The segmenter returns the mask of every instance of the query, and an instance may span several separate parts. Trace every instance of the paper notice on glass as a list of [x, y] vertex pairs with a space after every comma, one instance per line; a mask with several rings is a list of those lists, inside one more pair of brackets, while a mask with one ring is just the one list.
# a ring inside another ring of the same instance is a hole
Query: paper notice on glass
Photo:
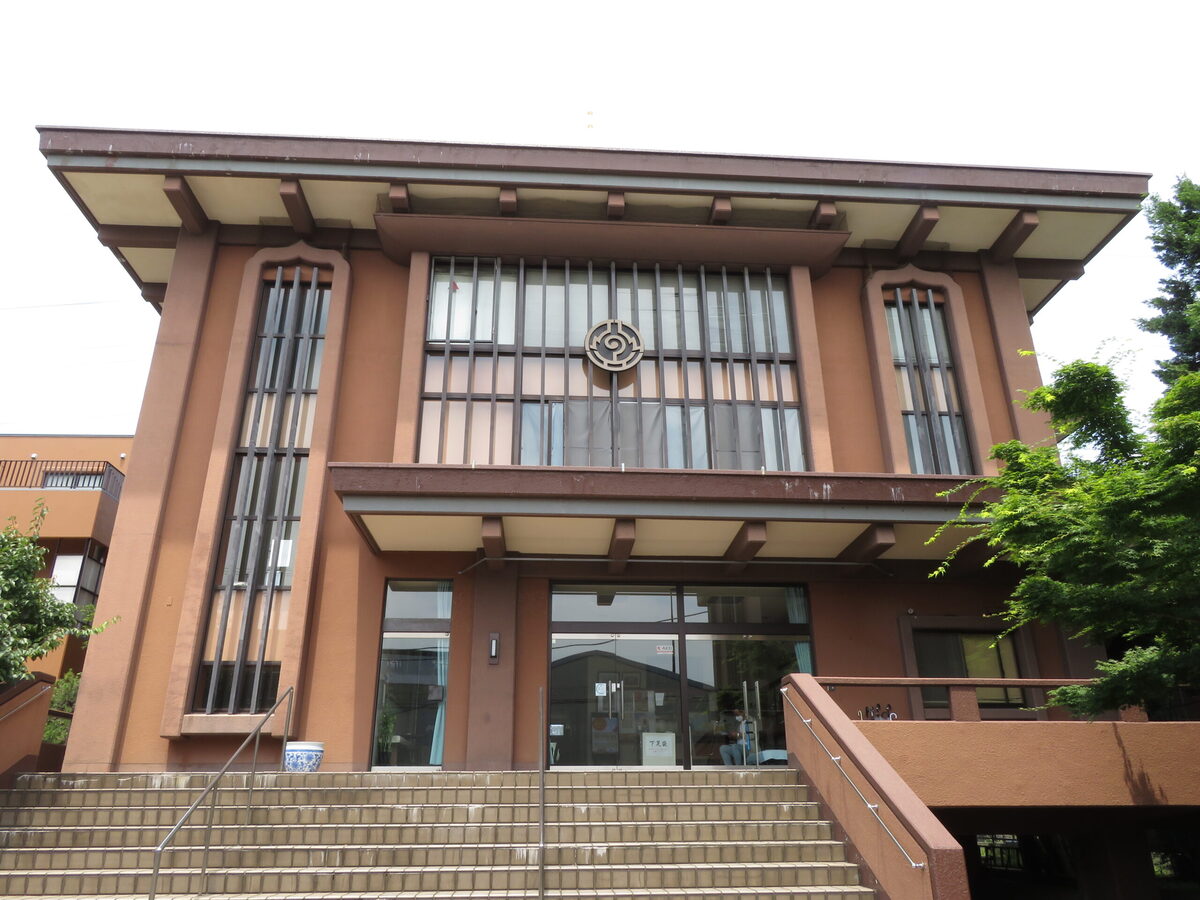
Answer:
[[596, 697], [603, 697], [607, 696], [608, 690], [608, 686], [606, 682], [596, 682], [594, 686], [595, 694]]
[[643, 732], [641, 736], [642, 766], [674, 766], [676, 762], [675, 733], [669, 733]]
[[664, 704], [665, 696], [665, 692], [654, 692], [654, 701], [656, 707], [662, 707]]

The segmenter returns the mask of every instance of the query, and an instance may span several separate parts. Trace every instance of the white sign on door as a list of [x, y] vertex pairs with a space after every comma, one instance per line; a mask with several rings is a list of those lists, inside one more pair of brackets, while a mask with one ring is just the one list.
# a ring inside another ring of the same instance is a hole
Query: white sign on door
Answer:
[[676, 760], [675, 733], [669, 733], [642, 732], [641, 736], [642, 758], [642, 766], [675, 766]]

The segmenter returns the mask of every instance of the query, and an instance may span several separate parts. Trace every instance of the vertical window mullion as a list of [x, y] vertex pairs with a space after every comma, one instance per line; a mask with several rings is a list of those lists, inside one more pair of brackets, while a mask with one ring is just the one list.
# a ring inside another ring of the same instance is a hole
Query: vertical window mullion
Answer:
[[[635, 422], [636, 444], [635, 466], [644, 466], [643, 405], [643, 398], [639, 374], [640, 362], [631, 372], [633, 379], [635, 402]], [[632, 267], [631, 296], [631, 315], [634, 326], [641, 334], [639, 304], [640, 300], [638, 271], [636, 262]]]
[[752, 290], [749, 269], [743, 266], [744, 306], [747, 312], [747, 346], [750, 356], [749, 368], [751, 388], [760, 452], [760, 466], [765, 469], [767, 461], [766, 435], [763, 423], [761, 393], [758, 376], [758, 361], [756, 349], [756, 334], [753, 324], [753, 312], [751, 306], [751, 298]]
[[474, 407], [473, 399], [475, 392], [474, 376], [475, 338], [475, 315], [478, 308], [479, 274], [479, 257], [472, 257], [472, 281], [471, 306], [468, 311], [469, 335], [466, 362], [466, 399], [464, 413], [463, 463], [476, 464], [472, 455], [472, 435]]
[[539, 451], [540, 465], [550, 465], [552, 457], [551, 415], [546, 396], [547, 332], [548, 298], [548, 260], [543, 256], [541, 272], [541, 324], [540, 355], [539, 426], [540, 430]]
[[[584, 367], [586, 382], [587, 449], [587, 465], [594, 465], [595, 441], [596, 437], [593, 432], [594, 424], [593, 410], [594, 388], [592, 373], [587, 367], [586, 362], [580, 362]], [[593, 264], [590, 259], [587, 263], [586, 294], [586, 315], [585, 326], [583, 330], [586, 344], [586, 336], [595, 322], [593, 310]], [[586, 361], [586, 345], [584, 350]]]
[[273, 524], [266, 522], [266, 504], [276, 469], [278, 442], [281, 430], [287, 380], [294, 366], [295, 341], [293, 337], [302, 303], [300, 299], [301, 269], [296, 266], [292, 288], [288, 294], [287, 321], [284, 327], [279, 365], [275, 373], [275, 400], [272, 410], [272, 420], [259, 483], [258, 495], [255, 500], [254, 520], [251, 531], [250, 555], [248, 563], [247, 594], [243, 608], [227, 712], [237, 712], [239, 687], [245, 664], [246, 651], [257, 593], [264, 535], [270, 535]]
[[[903, 355], [901, 360], [908, 377], [908, 390], [914, 422], [914, 435], [913, 445], [922, 458], [914, 461], [914, 468], [920, 469], [919, 475], [929, 470], [929, 466], [925, 462], [925, 456], [933, 463], [933, 455], [931, 446], [927, 446], [928, 438], [923, 439], [920, 426], [922, 414], [921, 406], [925, 398], [920, 373], [915, 359], [916, 353], [911, 318], [907, 308], [902, 287], [895, 289], [895, 299], [901, 347]], [[930, 428], [927, 423], [926, 433]]]
[[742, 468], [741, 446], [735, 368], [732, 339], [731, 313], [729, 305], [728, 276], [726, 266], [721, 266], [721, 304], [723, 312], [722, 318], [727, 354], [726, 361], [731, 409], [734, 455], [738, 470]]
[[767, 331], [776, 388], [776, 407], [778, 415], [778, 424], [779, 438], [782, 455], [780, 470], [787, 471], [791, 469], [791, 457], [785, 412], [785, 406], [780, 348], [781, 343], [775, 329], [774, 294], [770, 267], [765, 269], [764, 291], [764, 313], [767, 320]]
[[265, 380], [273, 352], [277, 319], [281, 313], [283, 292], [282, 281], [284, 270], [282, 266], [276, 268], [275, 281], [268, 294], [262, 329], [259, 335], [259, 356], [254, 383], [252, 413], [249, 423], [250, 431], [246, 436], [246, 450], [242, 451], [232, 520], [230, 522], [222, 587], [222, 602], [205, 705], [205, 714], [212, 714], [215, 710], [216, 696], [225, 639], [232, 602], [247, 522], [248, 495], [256, 463], [255, 447], [261, 430], [259, 424], [267, 390]]
[[[612, 453], [612, 465], [615, 467], [621, 464], [621, 455], [624, 445], [621, 434], [619, 412], [619, 386], [618, 373], [609, 371], [610, 403], [610, 421]], [[608, 318], [619, 318], [618, 285], [616, 263], [610, 261], [609, 303]]]
[[447, 290], [445, 343], [443, 347], [443, 362], [442, 385], [439, 412], [440, 421], [437, 456], [437, 462], [444, 465], [447, 461], [446, 454], [447, 443], [448, 409], [447, 397], [451, 366], [453, 361], [452, 346], [452, 334], [453, 312], [456, 301], [455, 276], [456, 257], [450, 256]]
[[931, 317], [931, 325], [939, 364], [938, 369], [945, 399], [945, 407], [954, 441], [949, 451], [955, 458], [952, 462], [956, 462], [964, 473], [969, 470], [969, 449], [966, 445], [960, 446], [955, 426], [961, 411], [955, 404], [955, 377], [952, 368], [952, 361], [947, 339], [948, 333], [944, 306], [940, 307], [935, 303], [933, 290], [926, 289], [926, 298]]
[[946, 465], [948, 458], [933, 382], [932, 363], [921, 321], [921, 311], [919, 293], [915, 286], [911, 290], [910, 316], [913, 345], [921, 375], [920, 384], [925, 405], [930, 435], [930, 444], [935, 462], [934, 472], [948, 471]]
[[692, 435], [689, 356], [686, 331], [684, 298], [685, 286], [683, 268], [680, 264], [676, 266], [679, 345], [681, 354], [680, 367], [683, 389], [683, 420], [681, 433], [684, 444], [684, 460], [685, 468], [691, 470], [695, 465], [692, 449]]
[[271, 527], [279, 529], [270, 545], [261, 614], [258, 648], [249, 705], [250, 714], [258, 713], [258, 705], [278, 569], [278, 561], [285, 528], [284, 522], [291, 499], [291, 484], [296, 461], [297, 439], [301, 408], [307, 376], [307, 367], [315, 333], [315, 316], [318, 305], [319, 271], [314, 266], [310, 286], [303, 304], [299, 303], [299, 291], [296, 296], [301, 318], [300, 332], [289, 338], [297, 345], [296, 361], [287, 393], [291, 395], [290, 412], [284, 456], [271, 519]]
[[717, 418], [715, 414], [716, 402], [713, 386], [713, 364], [711, 348], [711, 337], [709, 329], [709, 310], [705, 268], [700, 265], [698, 273], [698, 312], [703, 362], [702, 378], [704, 383], [707, 409], [706, 424], [706, 437], [708, 452], [708, 468], [713, 469], [717, 468], [717, 454], [714, 434]]
[[521, 452], [521, 444], [524, 402], [522, 398], [523, 390], [525, 319], [525, 261], [522, 257], [518, 261], [516, 293], [516, 306], [514, 372], [514, 401], [512, 439], [512, 458], [516, 464], [522, 463]]
[[[489, 389], [490, 415], [490, 430], [488, 446], [488, 465], [495, 465], [495, 449], [498, 420], [497, 387], [499, 376], [499, 348], [500, 344], [499, 325], [499, 308], [503, 289], [502, 285], [503, 275], [499, 257], [493, 259], [493, 285], [491, 333], [492, 345], [491, 383]], [[514, 417], [519, 411], [519, 404], [514, 403]]]
[[654, 282], [652, 302], [655, 318], [658, 367], [658, 404], [662, 421], [662, 440], [660, 446], [660, 463], [662, 468], [668, 468], [668, 447], [669, 437], [666, 425], [666, 401], [665, 380], [664, 334], [661, 271], [659, 264], [654, 265]]

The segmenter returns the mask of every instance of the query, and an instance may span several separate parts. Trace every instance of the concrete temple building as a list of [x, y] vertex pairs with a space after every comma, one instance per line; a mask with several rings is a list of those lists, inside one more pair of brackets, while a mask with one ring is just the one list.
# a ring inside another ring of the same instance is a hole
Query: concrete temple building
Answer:
[[[1047, 422], [1013, 402], [1040, 382], [1028, 323], [1139, 211], [1146, 175], [696, 154], [42, 128], [41, 148], [53, 173], [162, 319], [99, 598], [98, 618], [120, 620], [92, 642], [63, 770], [81, 774], [215, 770], [285, 690], [295, 688], [291, 737], [325, 742], [324, 771], [483, 771], [600, 769], [693, 771], [800, 766], [842, 826], [879, 896], [920, 897], [893, 880], [823, 771], [806, 726], [814, 721], [911, 835], [942, 828], [964, 847], [972, 884], [1007, 865], [1015, 879], [1039, 852], [1028, 836], [1056, 836], [1083, 897], [1099, 883], [1150, 885], [1150, 853], [1200, 810], [1195, 725], [1138, 721], [1138, 710], [1089, 724], [1038, 707], [1048, 686], [1090, 676], [1103, 652], [1043, 626], [998, 639], [996, 618], [1016, 574], [968, 552], [936, 581], [928, 573], [962, 535], [929, 540], [964, 500], [944, 493], [972, 476], [995, 473], [988, 448], [1002, 441], [1052, 442]], [[916, 838], [926, 880], [937, 854], [961, 850]]]

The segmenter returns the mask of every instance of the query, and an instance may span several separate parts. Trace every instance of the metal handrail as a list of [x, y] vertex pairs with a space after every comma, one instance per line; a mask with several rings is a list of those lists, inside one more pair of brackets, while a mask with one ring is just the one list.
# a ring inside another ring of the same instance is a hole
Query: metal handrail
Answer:
[[544, 899], [545, 887], [545, 855], [546, 851], [545, 832], [545, 798], [546, 748], [548, 737], [546, 726], [546, 716], [544, 695], [545, 689], [540, 685], [538, 689], [539, 729], [539, 802], [538, 850], [538, 894], [539, 900]]
[[248, 825], [253, 795], [253, 783], [256, 772], [259, 744], [262, 730], [286, 698], [288, 702], [283, 735], [279, 769], [283, 768], [293, 709], [294, 686], [287, 688], [270, 709], [261, 718], [256, 726], [230, 757], [220, 771], [215, 774], [201, 793], [171, 829], [154, 850], [154, 863], [147, 900], [155, 900], [162, 855], [171, 841], [207, 796], [212, 795], [207, 825], [201, 871], [202, 893], [208, 893], [207, 868], [208, 856], [211, 844], [212, 827], [216, 809], [216, 787], [238, 757], [253, 738], [254, 750], [251, 768], [247, 778], [246, 820]]
[[807, 728], [821, 748], [836, 766], [850, 786], [884, 830], [903, 855], [913, 869], [926, 869], [926, 864], [914, 860], [882, 818], [878, 812], [879, 804], [872, 804], [854, 782], [842, 765], [842, 757], [833, 754], [811, 725], [812, 719], [806, 719], [801, 711], [792, 700], [786, 686], [780, 689], [784, 698], [803, 724]]
[[0, 722], [18, 712], [48, 691], [53, 689], [53, 683], [47, 683], [38, 692], [27, 698], [18, 706], [0, 716]]

